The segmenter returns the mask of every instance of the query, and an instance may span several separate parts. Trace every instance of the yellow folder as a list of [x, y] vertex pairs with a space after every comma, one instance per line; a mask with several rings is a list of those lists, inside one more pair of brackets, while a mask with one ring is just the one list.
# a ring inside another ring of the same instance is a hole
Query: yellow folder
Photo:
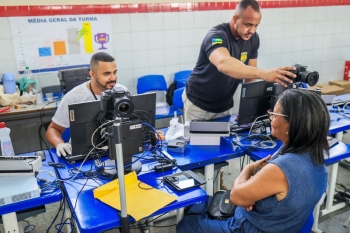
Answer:
[[[137, 221], [143, 218], [148, 216], [167, 205], [176, 200], [177, 198], [174, 196], [159, 190], [139, 181], [135, 172], [132, 172], [124, 176], [125, 179], [126, 193], [127, 213], [133, 217]], [[121, 210], [120, 204], [119, 183], [118, 179], [110, 182], [93, 190], [94, 197], [98, 199], [108, 205], [116, 209]]]

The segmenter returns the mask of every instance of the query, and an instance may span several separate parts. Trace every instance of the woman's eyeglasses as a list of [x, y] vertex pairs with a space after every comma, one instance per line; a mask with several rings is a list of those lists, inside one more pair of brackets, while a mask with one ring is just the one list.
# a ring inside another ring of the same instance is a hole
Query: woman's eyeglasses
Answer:
[[276, 117], [274, 116], [279, 116], [288, 117], [288, 116], [283, 114], [274, 112], [270, 109], [267, 111], [269, 119], [272, 120], [274, 118]]

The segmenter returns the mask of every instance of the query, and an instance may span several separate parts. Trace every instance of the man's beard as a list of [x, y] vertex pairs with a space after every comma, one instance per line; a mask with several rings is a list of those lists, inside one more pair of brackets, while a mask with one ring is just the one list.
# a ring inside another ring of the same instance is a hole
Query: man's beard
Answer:
[[[115, 86], [116, 82], [117, 81], [111, 81], [107, 82], [104, 86], [99, 80], [100, 79], [96, 79], [96, 82], [99, 87], [105, 89], [103, 90], [111, 89]], [[112, 84], [110, 83], [114, 83], [113, 87], [109, 88], [108, 89], [108, 84]]]

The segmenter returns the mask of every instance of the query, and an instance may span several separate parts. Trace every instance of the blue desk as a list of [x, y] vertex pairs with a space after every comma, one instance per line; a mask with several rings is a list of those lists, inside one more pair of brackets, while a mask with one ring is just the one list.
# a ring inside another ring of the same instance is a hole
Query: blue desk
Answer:
[[[120, 227], [121, 223], [120, 222], [119, 211], [101, 202], [93, 197], [93, 189], [94, 189], [110, 181], [108, 180], [92, 180], [81, 179], [64, 182], [64, 188], [66, 192], [66, 198], [71, 210], [73, 213], [80, 232], [94, 233]], [[176, 201], [159, 210], [150, 216], [149, 217], [169, 212], [189, 205], [206, 201], [206, 194], [204, 190], [198, 187], [187, 190], [182, 192], [178, 192], [165, 185], [159, 180], [156, 179], [179, 171], [179, 169], [162, 173], [156, 173], [153, 171], [149, 171], [155, 164], [144, 164], [141, 172], [138, 176], [139, 180], [153, 187], [170, 193], [178, 198]], [[53, 153], [54, 161], [66, 164], [67, 167], [63, 169], [58, 167], [57, 171], [61, 179], [65, 179], [69, 177], [68, 169], [71, 167], [64, 158], [59, 158], [52, 149]], [[89, 160], [82, 165], [82, 170], [89, 170], [93, 162]], [[79, 167], [81, 162], [74, 164], [74, 167]], [[130, 218], [131, 222], [135, 220]]]
[[[326, 158], [325, 162], [326, 166], [329, 166], [339, 162], [341, 160], [350, 157], [350, 145], [346, 144], [342, 142], [339, 142], [339, 144], [335, 146], [330, 149], [330, 157]], [[282, 142], [278, 140], [277, 145], [274, 149], [270, 149], [254, 151], [247, 150], [246, 154], [252, 159], [255, 160], [259, 160], [268, 156], [269, 155], [271, 155], [276, 152], [278, 148], [282, 147]]]
[[[330, 156], [329, 158], [325, 157], [325, 162], [326, 166], [329, 166], [339, 162], [341, 160], [350, 157], [350, 145], [347, 144], [342, 142], [338, 142], [340, 143], [336, 145], [330, 149]], [[259, 160], [271, 155], [277, 151], [282, 145], [281, 141], [277, 140], [277, 145], [274, 149], [260, 150], [255, 151], [247, 150], [246, 153], [251, 159], [255, 160]]]
[[347, 117], [337, 113], [330, 112], [330, 117], [331, 121], [330, 123], [329, 134], [335, 134], [342, 133], [336, 137], [340, 137], [339, 140], [341, 140], [342, 134], [343, 131], [348, 130], [350, 129], [350, 117]]
[[[53, 190], [47, 191], [40, 194], [40, 197], [27, 200], [7, 205], [0, 207], [0, 214], [2, 216], [5, 232], [19, 232], [17, 219], [16, 212], [26, 210], [35, 207], [44, 206], [42, 205], [53, 203], [62, 200], [62, 194], [60, 189], [55, 189]], [[55, 173], [54, 167], [46, 166], [44, 165], [51, 161], [50, 155], [49, 155], [48, 151], [45, 151], [46, 156], [46, 160], [42, 161], [43, 165], [42, 170], [46, 170], [51, 171]], [[52, 181], [55, 179], [46, 172], [43, 172], [38, 175], [39, 178], [44, 179], [48, 181]], [[35, 153], [27, 153], [26, 154], [22, 154], [19, 156], [33, 156]]]
[[232, 139], [228, 137], [221, 137], [220, 146], [193, 146], [188, 144], [184, 154], [180, 153], [168, 152], [163, 152], [168, 154], [172, 157], [177, 160], [178, 167], [182, 170], [190, 170], [206, 166], [204, 174], [207, 182], [205, 188], [208, 195], [213, 195], [214, 168], [214, 164], [239, 157], [244, 156], [244, 150], [241, 148], [236, 146], [232, 144]]
[[[331, 162], [328, 183], [329, 185], [327, 190], [327, 194], [326, 207], [321, 211], [322, 215], [328, 214], [345, 207], [346, 203], [341, 203], [334, 205], [333, 204], [335, 188], [339, 163], [341, 160], [346, 158], [350, 156], [345, 153], [345, 151], [340, 151], [340, 153], [343, 152], [346, 157], [336, 156], [329, 162]], [[336, 113], [330, 112], [330, 116], [331, 120], [329, 134], [335, 134], [335, 139], [342, 140], [343, 135], [343, 131], [350, 129], [350, 118], [341, 114], [342, 113]], [[320, 233], [323, 231], [313, 228], [314, 231]], [[318, 214], [315, 218], [315, 222], [319, 221], [318, 220]], [[338, 145], [336, 148], [340, 148]]]

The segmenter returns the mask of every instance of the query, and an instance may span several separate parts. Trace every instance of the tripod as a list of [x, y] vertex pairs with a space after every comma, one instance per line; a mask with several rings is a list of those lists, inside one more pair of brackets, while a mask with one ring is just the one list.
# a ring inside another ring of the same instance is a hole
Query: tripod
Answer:
[[[115, 150], [115, 154], [110, 153], [110, 159], [115, 159], [116, 167], [117, 167], [119, 186], [120, 197], [121, 209], [121, 232], [124, 233], [130, 233], [129, 217], [127, 213], [126, 198], [125, 186], [124, 173], [123, 150], [122, 149], [122, 119], [119, 117], [115, 117], [115, 119], [112, 126], [111, 127], [111, 134], [108, 135], [109, 143], [110, 146], [113, 146], [111, 142], [112, 141], [114, 141]], [[113, 151], [112, 149], [109, 151]]]

